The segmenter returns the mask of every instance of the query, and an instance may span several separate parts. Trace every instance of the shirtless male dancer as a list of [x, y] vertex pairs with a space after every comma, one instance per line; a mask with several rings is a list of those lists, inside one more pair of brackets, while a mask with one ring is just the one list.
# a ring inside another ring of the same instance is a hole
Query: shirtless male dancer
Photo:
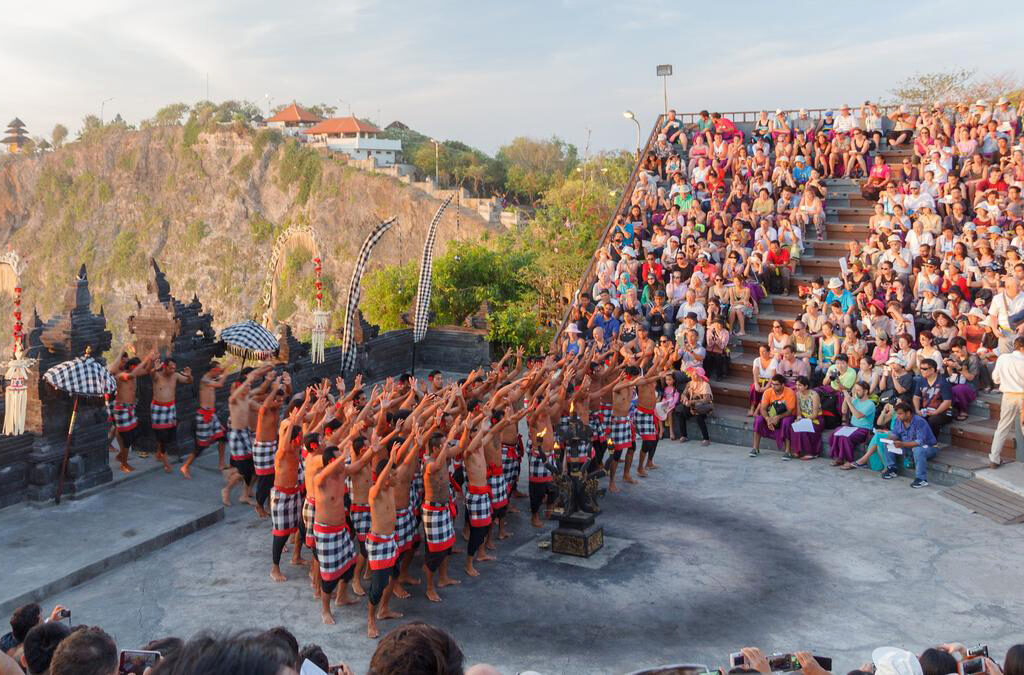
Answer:
[[[336, 446], [328, 446], [323, 453], [324, 467], [314, 478], [316, 517], [314, 524], [314, 535], [317, 557], [320, 567], [321, 599], [321, 616], [325, 624], [335, 624], [330, 605], [332, 596], [338, 588], [338, 605], [354, 604], [356, 600], [348, 596], [348, 584], [353, 576], [356, 554], [356, 548], [348, 524], [345, 504], [346, 478], [353, 472], [349, 469], [355, 464], [346, 464], [345, 459]], [[358, 417], [352, 424], [344, 444], [346, 448], [345, 454], [351, 456], [354, 441], [368, 424]]]
[[111, 365], [110, 371], [118, 384], [112, 414], [113, 427], [118, 438], [119, 450], [116, 456], [122, 472], [129, 473], [135, 469], [128, 464], [128, 453], [138, 437], [138, 420], [136, 411], [137, 395], [137, 379], [150, 373], [156, 354], [147, 355], [142, 361], [136, 357], [128, 358], [127, 352], [123, 352], [117, 362]]
[[656, 383], [664, 373], [663, 368], [665, 364], [663, 356], [655, 357], [652, 350], [652, 364], [645, 376], [635, 381], [637, 392], [637, 401], [634, 416], [634, 423], [637, 435], [641, 438], [640, 458], [637, 470], [637, 475], [643, 477], [648, 475], [646, 469], [658, 469], [653, 463], [653, 459], [661, 433], [661, 429], [658, 418], [655, 413], [655, 405], [657, 401]]
[[253, 444], [252, 451], [256, 480], [255, 495], [259, 517], [265, 518], [267, 514], [265, 509], [274, 481], [274, 461], [278, 444], [280, 409], [291, 393], [290, 378], [287, 373], [282, 373], [275, 378], [269, 392], [259, 407], [255, 440]]
[[[218, 442], [218, 469], [222, 471], [229, 468], [224, 462], [225, 440], [225, 432], [216, 413], [216, 391], [225, 384], [228, 375], [218, 362], [213, 361], [208, 371], [200, 380], [198, 396], [198, 405], [195, 418], [196, 437], [195, 448], [179, 470], [186, 479], [191, 479], [190, 466], [212, 442]], [[228, 489], [240, 479], [235, 471], [225, 477]]]
[[183, 371], [178, 372], [174, 361], [168, 357], [152, 372], [153, 392], [151, 407], [151, 426], [157, 441], [157, 459], [163, 462], [165, 472], [171, 473], [171, 468], [166, 454], [169, 445], [176, 447], [177, 426], [176, 407], [176, 388], [179, 383], [190, 385], [193, 381], [190, 368], [186, 367]]
[[[298, 478], [300, 457], [298, 450], [290, 440], [296, 431], [301, 432], [300, 424], [310, 406], [312, 388], [308, 388], [302, 404], [294, 407], [279, 431], [278, 447], [274, 460], [274, 481], [270, 496], [270, 510], [273, 536], [271, 578], [278, 583], [287, 580], [280, 569], [280, 560], [285, 545], [289, 537], [297, 531], [300, 538], [305, 539], [305, 528], [301, 518], [302, 502]], [[297, 561], [293, 557], [293, 565]], [[298, 564], [303, 562], [300, 558]]]
[[402, 614], [389, 608], [389, 602], [397, 583], [399, 548], [395, 533], [397, 521], [394, 488], [394, 467], [399, 451], [399, 444], [395, 443], [387, 460], [382, 460], [376, 468], [377, 477], [368, 494], [371, 518], [371, 526], [366, 538], [367, 559], [371, 572], [371, 579], [367, 597], [367, 636], [372, 639], [379, 637], [377, 619], [401, 618]]
[[447, 436], [437, 431], [428, 438], [428, 457], [424, 467], [425, 500], [423, 506], [423, 520], [427, 549], [424, 562], [426, 578], [426, 597], [433, 602], [442, 601], [435, 588], [435, 574], [440, 570], [436, 586], [441, 587], [461, 583], [448, 576], [448, 559], [455, 542], [454, 520], [456, 507], [450, 491], [449, 461], [458, 451], [458, 443], [455, 439], [461, 431], [461, 425], [453, 425]]
[[[229, 410], [227, 441], [230, 464], [237, 472], [244, 485], [240, 502], [252, 505], [251, 488], [254, 475], [254, 466], [252, 456], [252, 445], [248, 427], [249, 423], [249, 410], [253, 384], [271, 370], [272, 366], [264, 366], [257, 369], [246, 368], [241, 371], [238, 378], [234, 384], [228, 400]], [[225, 505], [230, 505], [230, 485], [222, 489], [222, 500]], [[269, 380], [263, 384], [269, 388]]]
[[[503, 540], [513, 536], [506, 528], [506, 521], [509, 499], [509, 489], [502, 470], [502, 450], [500, 442], [501, 434], [509, 427], [516, 428], [520, 420], [524, 418], [528, 411], [524, 409], [514, 413], [510, 408], [491, 411], [492, 426], [484, 438], [483, 446], [487, 469], [488, 484], [491, 491], [491, 498], [493, 518], [498, 521], [498, 539]], [[489, 529], [486, 540], [486, 547], [490, 550], [494, 550]]]
[[487, 478], [487, 468], [482, 440], [488, 431], [479, 429], [485, 416], [481, 413], [473, 415], [467, 424], [460, 440], [459, 453], [462, 455], [467, 487], [465, 497], [466, 517], [470, 527], [465, 566], [466, 575], [480, 576], [473, 564], [475, 560], [481, 562], [497, 559], [486, 553], [483, 543], [489, 532], [492, 520], [491, 493]]

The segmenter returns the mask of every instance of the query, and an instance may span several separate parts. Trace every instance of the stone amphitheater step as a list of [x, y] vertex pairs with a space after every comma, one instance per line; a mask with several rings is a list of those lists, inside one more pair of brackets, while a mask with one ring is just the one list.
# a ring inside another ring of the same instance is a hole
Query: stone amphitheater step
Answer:
[[828, 240], [810, 239], [805, 242], [805, 249], [804, 258], [833, 256], [838, 258], [847, 255], [848, 251], [848, 241], [836, 240]]
[[862, 222], [866, 224], [868, 220], [874, 211], [872, 207], [830, 207], [826, 206], [825, 210], [827, 219], [831, 218], [832, 222]]
[[852, 240], [866, 241], [869, 231], [867, 222], [860, 223], [845, 221], [842, 222], [826, 223], [826, 240], [846, 242]]
[[[953, 421], [941, 430], [938, 440], [941, 444], [954, 447], [983, 456], [988, 454], [997, 421], [979, 411], [979, 407], [971, 407], [969, 419], [962, 421]], [[753, 358], [745, 354], [736, 356], [729, 375], [725, 380], [711, 382], [715, 403], [745, 409], [749, 404], [749, 393], [752, 377], [749, 367], [753, 361], [743, 357]], [[1005, 442], [1002, 455], [1015, 460], [1015, 440], [1011, 439]], [[746, 374], [742, 372], [746, 365]], [[982, 405], [980, 411], [985, 411]]]
[[[929, 481], [943, 485], [951, 485], [974, 476], [974, 472], [987, 467], [987, 458], [980, 453], [944, 444], [940, 446], [938, 455], [929, 462]], [[747, 405], [739, 406], [719, 402], [716, 398], [714, 414], [708, 419], [709, 433], [714, 440], [738, 445], [749, 446], [752, 440], [753, 426], [753, 419], [746, 416]], [[781, 458], [781, 452], [776, 450], [773, 441], [762, 441], [761, 447], [762, 455], [756, 458], [739, 457], [736, 461], [745, 461], [767, 463]], [[829, 432], [823, 436], [823, 458], [829, 457]], [[913, 472], [899, 467], [899, 473], [908, 478], [913, 478]], [[814, 461], [826, 461], [824, 458]]]

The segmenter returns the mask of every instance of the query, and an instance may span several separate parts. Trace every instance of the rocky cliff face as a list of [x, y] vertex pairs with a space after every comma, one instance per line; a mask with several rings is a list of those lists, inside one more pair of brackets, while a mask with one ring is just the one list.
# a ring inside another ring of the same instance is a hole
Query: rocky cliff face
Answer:
[[[116, 348], [126, 337], [126, 320], [144, 294], [151, 256], [162, 265], [175, 296], [186, 300], [196, 293], [214, 317], [217, 328], [242, 319], [263, 316], [262, 291], [276, 237], [291, 224], [309, 224], [316, 230], [322, 249], [327, 308], [333, 310], [332, 328], [338, 327], [354, 256], [367, 232], [381, 219], [397, 214], [400, 221], [378, 245], [372, 262], [380, 266], [419, 258], [427, 225], [439, 203], [426, 194], [389, 177], [363, 173], [271, 132], [229, 127], [202, 132], [186, 127], [164, 127], [135, 131], [105, 129], [99, 135], [41, 156], [8, 158], [0, 167], [0, 244], [9, 243], [28, 263], [22, 278], [26, 311], [35, 306], [44, 318], [60, 307], [62, 291], [83, 262], [87, 265], [94, 298], [105, 310]], [[311, 251], [299, 244], [280, 259], [276, 319], [289, 322], [301, 338], [308, 335], [313, 297]], [[462, 208], [457, 218], [454, 207], [447, 211], [439, 228], [439, 247], [452, 238], [475, 238], [491, 227], [475, 213]], [[0, 346], [10, 343], [10, 298], [0, 297]]]

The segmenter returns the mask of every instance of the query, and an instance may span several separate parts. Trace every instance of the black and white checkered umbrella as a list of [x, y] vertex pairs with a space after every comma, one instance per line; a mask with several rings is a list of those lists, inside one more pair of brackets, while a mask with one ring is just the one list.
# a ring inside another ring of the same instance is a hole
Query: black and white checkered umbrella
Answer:
[[279, 350], [279, 343], [275, 336], [265, 328], [251, 320], [247, 320], [227, 327], [220, 333], [220, 340], [225, 343], [228, 351], [247, 360], [267, 360]]
[[81, 396], [96, 397], [116, 393], [116, 381], [107, 369], [93, 357], [86, 355], [56, 365], [45, 372], [43, 376], [44, 380], [57, 389], [73, 396]]

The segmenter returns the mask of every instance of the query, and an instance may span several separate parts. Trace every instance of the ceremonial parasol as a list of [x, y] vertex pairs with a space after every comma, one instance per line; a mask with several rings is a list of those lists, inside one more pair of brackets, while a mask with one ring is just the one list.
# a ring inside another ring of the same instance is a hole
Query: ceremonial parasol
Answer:
[[279, 343], [275, 336], [262, 326], [251, 320], [247, 320], [227, 327], [220, 333], [220, 340], [224, 342], [228, 351], [246, 360], [267, 360], [279, 350]]
[[56, 365], [45, 372], [42, 379], [56, 389], [72, 396], [74, 401], [67, 439], [60, 471], [56, 496], [56, 503], [60, 503], [65, 473], [69, 459], [72, 436], [80, 397], [99, 397], [116, 393], [116, 381], [107, 369], [89, 354], [88, 347], [85, 355]]

